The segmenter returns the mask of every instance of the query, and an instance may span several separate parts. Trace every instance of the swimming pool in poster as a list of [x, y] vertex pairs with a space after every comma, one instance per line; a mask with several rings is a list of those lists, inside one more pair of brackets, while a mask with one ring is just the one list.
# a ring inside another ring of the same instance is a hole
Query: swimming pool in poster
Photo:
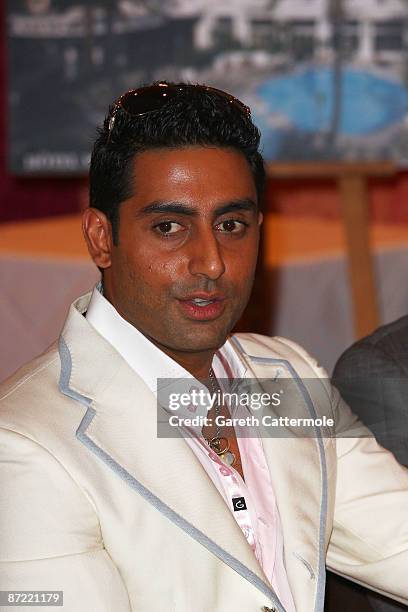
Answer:
[[[262, 103], [263, 112], [255, 115], [263, 133], [264, 146], [270, 153], [272, 157], [281, 136], [282, 129], [278, 127], [274, 129], [273, 121], [265, 121], [265, 115], [271, 117], [275, 114], [286, 119], [291, 130], [307, 133], [323, 133], [331, 129], [334, 106], [334, 81], [333, 70], [329, 67], [310, 67], [290, 74], [269, 79], [258, 86], [256, 93]], [[401, 82], [372, 73], [347, 67], [342, 69], [340, 85], [340, 117], [338, 127], [338, 134], [360, 138], [378, 133], [403, 120], [408, 111], [408, 91]]]

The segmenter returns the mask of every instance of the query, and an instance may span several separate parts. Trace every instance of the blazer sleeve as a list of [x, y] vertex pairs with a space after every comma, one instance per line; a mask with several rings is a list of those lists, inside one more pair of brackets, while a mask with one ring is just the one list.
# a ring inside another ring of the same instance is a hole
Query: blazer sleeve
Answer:
[[[318, 378], [322, 378], [330, 400], [335, 425], [334, 456], [328, 442], [326, 448], [330, 463], [325, 465], [329, 471], [328, 478], [335, 481], [335, 495], [329, 499], [329, 513], [333, 518], [332, 528], [329, 537], [326, 561], [327, 567], [334, 572], [379, 593], [407, 605], [408, 601], [407, 569], [408, 565], [408, 469], [398, 463], [392, 453], [381, 447], [369, 429], [363, 425], [342, 398], [338, 390], [328, 383], [326, 372], [303, 351], [304, 356]], [[301, 356], [301, 351], [296, 349]]]
[[371, 430], [380, 444], [392, 452], [401, 464], [408, 466], [408, 376], [394, 359], [380, 347], [366, 343], [359, 343], [346, 351], [336, 364], [332, 380], [344, 399], [354, 412]]
[[[0, 428], [0, 591], [22, 591], [63, 591], [63, 610], [67, 612], [88, 612], [93, 609], [102, 612], [130, 612], [128, 593], [118, 570], [103, 545], [98, 519], [92, 503], [57, 459], [46, 449], [31, 439], [14, 431]], [[20, 606], [19, 610], [33, 610], [30, 606]]]
[[347, 422], [351, 422], [351, 430], [355, 428], [355, 418], [350, 409], [341, 398], [337, 390], [333, 388], [333, 395], [335, 418], [341, 427], [336, 439], [337, 457], [337, 475], [333, 522], [333, 527], [327, 553], [327, 566], [335, 572], [405, 604], [408, 604], [408, 585], [407, 581], [408, 555], [408, 470], [399, 464], [391, 453], [380, 446], [374, 437], [370, 436], [368, 430], [366, 437], [347, 437]]

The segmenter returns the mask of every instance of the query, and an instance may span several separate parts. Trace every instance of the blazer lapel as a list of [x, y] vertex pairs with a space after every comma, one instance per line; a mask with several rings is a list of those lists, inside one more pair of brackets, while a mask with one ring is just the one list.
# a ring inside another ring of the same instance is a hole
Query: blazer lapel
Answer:
[[[264, 430], [260, 432], [276, 498], [283, 531], [285, 564], [296, 609], [322, 611], [324, 606], [325, 574], [325, 546], [327, 503], [327, 484], [324, 442], [319, 431], [308, 437], [298, 437], [295, 431], [288, 431], [287, 435], [272, 436]], [[260, 345], [247, 341], [243, 334], [232, 338], [235, 348], [247, 366], [245, 377], [262, 382], [262, 379], [289, 381], [291, 416], [316, 417], [316, 410], [307, 388], [285, 354], [270, 350], [260, 349]], [[277, 412], [275, 416], [284, 415], [284, 406], [289, 404], [285, 402]], [[311, 370], [306, 376], [313, 377]]]
[[157, 408], [155, 396], [123, 359], [89, 324], [81, 314], [86, 308], [89, 298], [89, 293], [73, 305], [60, 339], [61, 372], [60, 391], [85, 406], [86, 412], [77, 431], [77, 437], [100, 461], [137, 494], [141, 496], [174, 523], [240, 574], [274, 602], [277, 610], [284, 611], [234, 518], [198, 460], [181, 437], [157, 438]]

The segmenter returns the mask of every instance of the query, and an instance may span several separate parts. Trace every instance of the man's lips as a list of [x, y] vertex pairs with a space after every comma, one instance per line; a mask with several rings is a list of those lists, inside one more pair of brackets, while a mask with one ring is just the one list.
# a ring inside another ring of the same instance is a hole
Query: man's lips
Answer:
[[222, 314], [225, 307], [225, 297], [218, 294], [210, 294], [202, 292], [198, 292], [191, 296], [177, 300], [178, 301], [184, 314], [190, 319], [195, 320], [207, 321], [215, 319]]

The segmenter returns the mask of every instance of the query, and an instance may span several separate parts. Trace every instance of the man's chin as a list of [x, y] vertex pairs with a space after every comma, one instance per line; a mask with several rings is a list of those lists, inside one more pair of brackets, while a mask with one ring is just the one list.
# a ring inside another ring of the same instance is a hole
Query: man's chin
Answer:
[[220, 330], [216, 332], [209, 333], [211, 330], [206, 330], [196, 331], [192, 330], [192, 333], [185, 333], [174, 342], [173, 347], [176, 350], [190, 352], [217, 351], [224, 344], [229, 334], [229, 327], [228, 330]]

